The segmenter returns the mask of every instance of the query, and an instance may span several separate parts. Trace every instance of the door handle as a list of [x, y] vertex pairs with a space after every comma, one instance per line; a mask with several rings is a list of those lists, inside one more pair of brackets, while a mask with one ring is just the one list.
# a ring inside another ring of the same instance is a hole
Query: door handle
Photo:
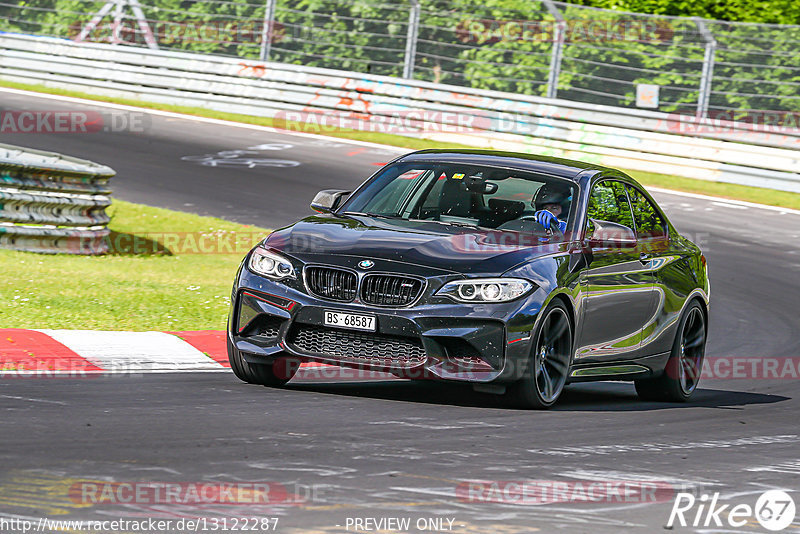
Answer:
[[650, 255], [645, 253], [641, 253], [639, 256], [639, 261], [643, 264], [645, 264], [649, 262], [650, 260]]

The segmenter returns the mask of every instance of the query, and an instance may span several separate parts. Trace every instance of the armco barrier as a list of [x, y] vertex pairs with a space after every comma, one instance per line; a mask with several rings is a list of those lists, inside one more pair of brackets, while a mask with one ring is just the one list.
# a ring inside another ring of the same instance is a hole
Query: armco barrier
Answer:
[[108, 167], [88, 161], [53, 153], [0, 144], [0, 247], [24, 251], [49, 253], [102, 254], [108, 251], [107, 237], [110, 231], [105, 227], [110, 219], [104, 211], [110, 204], [108, 181], [116, 173]]
[[[0, 79], [39, 84], [99, 94], [268, 117], [321, 117], [374, 122], [415, 112], [420, 115], [413, 128], [399, 134], [482, 147], [574, 158], [609, 166], [753, 186], [800, 192], [800, 128], [766, 131], [751, 124], [703, 120], [635, 109], [619, 108], [443, 85], [425, 82], [276, 63], [261, 63], [240, 59], [100, 44], [78, 43], [53, 38], [0, 34]], [[475, 125], [468, 131], [441, 128], [443, 124], [454, 125], [467, 118]]]

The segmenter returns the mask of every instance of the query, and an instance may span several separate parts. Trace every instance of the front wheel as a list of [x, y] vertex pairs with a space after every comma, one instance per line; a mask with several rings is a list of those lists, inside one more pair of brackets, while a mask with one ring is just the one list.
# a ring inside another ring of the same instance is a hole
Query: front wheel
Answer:
[[537, 409], [546, 409], [555, 404], [564, 388], [570, 368], [573, 339], [572, 327], [566, 307], [556, 299], [545, 309], [540, 323], [534, 335], [534, 342], [525, 375], [511, 387], [509, 393], [513, 401], [522, 407]]
[[299, 368], [299, 362], [285, 358], [278, 359], [274, 364], [258, 364], [248, 363], [243, 357], [241, 353], [232, 343], [228, 338], [227, 343], [228, 358], [232, 370], [236, 377], [245, 382], [253, 384], [276, 387], [286, 384], [296, 373]]
[[642, 400], [673, 402], [686, 402], [698, 386], [704, 358], [706, 339], [706, 325], [704, 313], [697, 301], [692, 301], [681, 319], [670, 356], [663, 374], [655, 378], [634, 381], [637, 393]]

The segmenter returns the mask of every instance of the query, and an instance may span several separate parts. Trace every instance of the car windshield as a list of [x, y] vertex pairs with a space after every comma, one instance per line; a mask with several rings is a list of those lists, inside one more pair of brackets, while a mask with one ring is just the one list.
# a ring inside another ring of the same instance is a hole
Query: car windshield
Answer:
[[357, 214], [399, 219], [435, 221], [445, 224], [469, 226], [547, 235], [548, 231], [534, 220], [533, 215], [538, 209], [548, 209], [562, 221], [571, 222], [574, 212], [572, 199], [577, 196], [577, 185], [571, 182], [545, 175], [515, 170], [453, 163], [429, 162], [400, 163], [385, 169], [351, 197], [340, 210], [339, 214]]

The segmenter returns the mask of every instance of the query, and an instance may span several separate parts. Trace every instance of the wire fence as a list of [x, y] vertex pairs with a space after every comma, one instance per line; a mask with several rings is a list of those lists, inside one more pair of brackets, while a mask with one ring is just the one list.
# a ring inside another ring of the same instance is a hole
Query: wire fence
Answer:
[[686, 114], [776, 123], [800, 122], [800, 26], [734, 23], [691, 18], [656, 16], [598, 9], [547, 0], [509, 3], [502, 11], [477, 0], [411, 0], [384, 4], [377, 0], [25, 0], [0, 0], [0, 30], [12, 32], [266, 60], [417, 79], [463, 86], [626, 107], [642, 107]]

